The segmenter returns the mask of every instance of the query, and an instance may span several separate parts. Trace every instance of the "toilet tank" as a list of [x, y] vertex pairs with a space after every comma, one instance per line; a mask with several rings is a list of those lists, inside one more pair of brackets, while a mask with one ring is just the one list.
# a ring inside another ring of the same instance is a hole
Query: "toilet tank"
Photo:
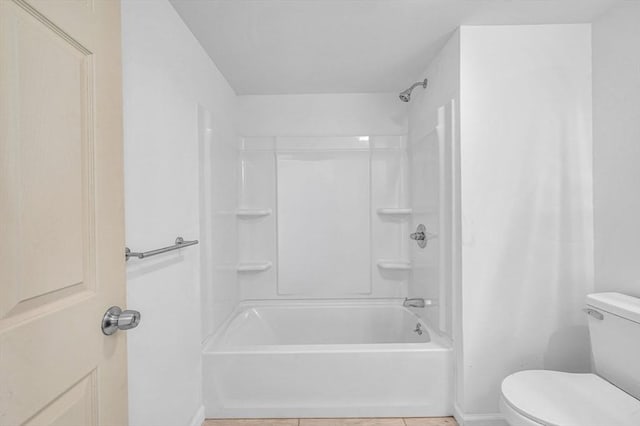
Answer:
[[588, 314], [589, 328], [595, 370], [597, 374], [636, 398], [640, 400], [640, 298], [633, 297], [619, 293], [595, 293], [587, 296], [587, 306], [585, 310]]

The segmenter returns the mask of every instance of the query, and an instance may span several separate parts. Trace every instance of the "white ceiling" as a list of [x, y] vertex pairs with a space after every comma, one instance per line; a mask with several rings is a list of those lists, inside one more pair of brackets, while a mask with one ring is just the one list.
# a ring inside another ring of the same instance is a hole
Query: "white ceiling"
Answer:
[[169, 0], [238, 94], [283, 94], [306, 93], [379, 92], [401, 91], [414, 81], [424, 77], [420, 74], [455, 29], [461, 25], [572, 23], [590, 22], [620, 0]]

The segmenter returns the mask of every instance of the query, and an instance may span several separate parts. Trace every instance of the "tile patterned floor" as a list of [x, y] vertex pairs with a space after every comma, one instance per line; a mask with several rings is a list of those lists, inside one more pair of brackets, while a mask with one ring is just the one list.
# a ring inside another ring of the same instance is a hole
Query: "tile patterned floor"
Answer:
[[459, 426], [453, 417], [441, 417], [437, 418], [365, 418], [323, 419], [209, 419], [204, 422], [202, 426]]

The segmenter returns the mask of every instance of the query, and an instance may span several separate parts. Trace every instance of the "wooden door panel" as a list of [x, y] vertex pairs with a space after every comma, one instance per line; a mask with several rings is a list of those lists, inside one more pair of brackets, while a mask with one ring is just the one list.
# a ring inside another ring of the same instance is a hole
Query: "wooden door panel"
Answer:
[[96, 403], [97, 397], [95, 390], [96, 375], [94, 370], [65, 392], [45, 408], [33, 417], [24, 423], [25, 426], [59, 426], [80, 425], [93, 426], [98, 424]]
[[[26, 421], [41, 410], [46, 409], [77, 382], [97, 368], [96, 360], [100, 359], [101, 339], [98, 324], [80, 320], [95, 316], [96, 310], [93, 303], [80, 303], [54, 312], [45, 314], [5, 331], [0, 339], [0, 356], [4, 365], [11, 365], [10, 369], [2, 370], [2, 387], [9, 389], [15, 398], [9, 399], [6, 407], [0, 407], [3, 415], [0, 419], [2, 425], [19, 425]], [[80, 349], [78, 344], [80, 338], [83, 343]]]
[[3, 41], [0, 57], [3, 83], [10, 89], [1, 106], [14, 116], [3, 125], [12, 136], [1, 140], [0, 150], [13, 155], [0, 157], [0, 167], [10, 185], [2, 185], [3, 208], [0, 217], [3, 223], [14, 222], [6, 249], [0, 257], [0, 270], [11, 272], [0, 275], [0, 286], [3, 294], [0, 319], [55, 302], [93, 286], [91, 230], [93, 211], [91, 201], [93, 168], [90, 159], [93, 152], [91, 98], [92, 64], [90, 52], [53, 24], [12, 2], [4, 2], [0, 37]]
[[126, 337], [123, 332], [104, 337], [100, 329], [101, 316], [112, 304], [125, 307], [122, 142], [121, 112], [120, 9], [118, 0], [0, 0], [0, 228], [3, 241], [0, 245], [0, 425], [58, 425], [62, 426], [123, 425], [127, 424]]

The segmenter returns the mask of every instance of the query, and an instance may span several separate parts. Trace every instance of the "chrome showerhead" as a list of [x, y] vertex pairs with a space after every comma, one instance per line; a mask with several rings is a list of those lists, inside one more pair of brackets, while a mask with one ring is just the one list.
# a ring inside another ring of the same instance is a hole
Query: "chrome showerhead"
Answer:
[[405, 102], [409, 102], [411, 98], [411, 93], [414, 88], [421, 85], [424, 88], [426, 88], [428, 83], [428, 79], [425, 78], [424, 81], [415, 83], [409, 88], [399, 94], [399, 97], [401, 101]]

